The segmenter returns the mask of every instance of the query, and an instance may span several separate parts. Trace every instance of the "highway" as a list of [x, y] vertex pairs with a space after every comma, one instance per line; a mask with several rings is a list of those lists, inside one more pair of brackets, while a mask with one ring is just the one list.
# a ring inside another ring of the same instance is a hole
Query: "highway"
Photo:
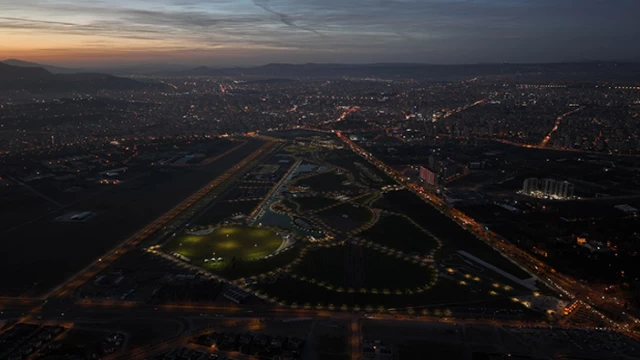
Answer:
[[[352, 360], [361, 359], [362, 324], [366, 321], [429, 323], [465, 324], [521, 327], [530, 326], [549, 327], [548, 323], [542, 321], [536, 322], [525, 320], [503, 318], [499, 319], [468, 316], [462, 318], [381, 313], [370, 314], [362, 311], [354, 312], [350, 311], [310, 309], [296, 309], [265, 306], [242, 306], [207, 303], [199, 304], [181, 303], [158, 305], [113, 300], [115, 301], [79, 301], [63, 314], [54, 308], [45, 308], [29, 314], [21, 320], [25, 322], [53, 325], [73, 326], [73, 324], [81, 324], [83, 328], [100, 327], [104, 323], [124, 321], [129, 322], [156, 318], [165, 321], [178, 321], [190, 325], [185, 327], [177, 334], [169, 338], [160, 338], [151, 343], [111, 355], [106, 359], [140, 359], [178, 347], [185, 346], [195, 337], [210, 332], [222, 330], [211, 325], [238, 320], [247, 320], [285, 322], [296, 320], [325, 320], [340, 321], [348, 326], [348, 351]], [[210, 320], [204, 329], [193, 324], [188, 318]]]
[[543, 148], [547, 145], [550, 140], [552, 135], [557, 131], [559, 126], [564, 118], [567, 116], [582, 110], [585, 107], [580, 107], [580, 108], [570, 111], [558, 117], [557, 118], [555, 122], [553, 127], [547, 135], [546, 135], [538, 146], [539, 148]]
[[445, 119], [457, 113], [462, 112], [470, 108], [484, 103], [490, 100], [488, 99], [490, 98], [486, 98], [479, 100], [471, 104], [466, 105], [462, 107], [457, 108], [453, 110], [451, 110], [444, 114], [443, 119]]
[[503, 139], [499, 139], [485, 136], [480, 138], [487, 140], [518, 147], [532, 149], [557, 151], [562, 152], [567, 152], [583, 154], [590, 154], [604, 156], [626, 157], [630, 157], [635, 158], [640, 157], [640, 155], [636, 154], [629, 154], [606, 152], [601, 152], [588, 150], [569, 148], [544, 147], [539, 144], [532, 144], [522, 143], [514, 141]]

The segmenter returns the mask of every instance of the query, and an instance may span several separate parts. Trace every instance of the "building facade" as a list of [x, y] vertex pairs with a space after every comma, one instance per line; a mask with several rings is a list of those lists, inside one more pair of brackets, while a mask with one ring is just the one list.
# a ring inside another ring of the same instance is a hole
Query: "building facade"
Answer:
[[524, 180], [522, 189], [522, 193], [532, 196], [560, 199], [568, 199], [574, 197], [575, 188], [574, 184], [567, 181], [559, 181], [548, 178], [543, 179], [533, 178], [529, 178]]
[[427, 186], [437, 186], [438, 184], [438, 174], [432, 171], [428, 168], [421, 166], [420, 169], [420, 177], [423, 181], [426, 187]]

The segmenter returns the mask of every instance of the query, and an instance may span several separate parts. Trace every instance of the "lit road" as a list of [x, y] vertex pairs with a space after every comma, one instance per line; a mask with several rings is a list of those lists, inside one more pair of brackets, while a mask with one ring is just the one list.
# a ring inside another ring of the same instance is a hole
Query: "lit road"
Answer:
[[[170, 304], [153, 306], [149, 304], [118, 301], [79, 301], [74, 307], [63, 314], [54, 309], [45, 309], [25, 317], [23, 321], [42, 324], [71, 326], [77, 322], [86, 328], [95, 325], [97, 329], [106, 321], [116, 321], [157, 318], [165, 321], [189, 318], [211, 320], [206, 326], [239, 320], [274, 321], [309, 320], [322, 320], [343, 321], [349, 330], [348, 341], [348, 351], [351, 359], [356, 360], [360, 358], [362, 336], [362, 325], [364, 321], [376, 321], [393, 322], [467, 324], [517, 327], [530, 326], [548, 327], [549, 323], [505, 318], [497, 319], [468, 316], [464, 318], [385, 314], [367, 314], [361, 311], [357, 312], [319, 309], [297, 309], [259, 306], [255, 307], [245, 306], [205, 304]], [[159, 338], [150, 343], [111, 355], [106, 359], [142, 359], [177, 347], [186, 346], [199, 335], [221, 330], [209, 327], [205, 329], [191, 325], [182, 329], [180, 333], [168, 338]]]
[[567, 116], [577, 112], [583, 109], [583, 107], [576, 109], [566, 113], [558, 117], [557, 118], [552, 129], [551, 130], [544, 138], [539, 145], [540, 149], [541, 148], [547, 147], [546, 146], [550, 140], [552, 135], [557, 131], [559, 126], [564, 118]]
[[443, 117], [445, 119], [455, 114], [466, 110], [470, 108], [484, 103], [488, 101], [490, 99], [486, 98], [477, 101], [473, 103], [447, 112]]
[[351, 319], [349, 327], [350, 333], [349, 338], [349, 342], [351, 356], [351, 360], [356, 360], [360, 359], [361, 351], [361, 338], [362, 340], [361, 331], [361, 326], [360, 319], [355, 317]]

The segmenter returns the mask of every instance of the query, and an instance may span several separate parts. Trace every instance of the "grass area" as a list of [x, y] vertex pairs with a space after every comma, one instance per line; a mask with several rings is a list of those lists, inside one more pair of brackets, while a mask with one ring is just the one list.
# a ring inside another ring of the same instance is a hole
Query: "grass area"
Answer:
[[408, 253], [428, 254], [438, 246], [437, 240], [424, 232], [410, 221], [403, 217], [395, 215], [387, 215], [380, 218], [375, 225], [359, 234], [364, 239], [395, 249]]
[[338, 288], [358, 290], [362, 288], [370, 289], [374, 288], [381, 292], [385, 289], [391, 292], [397, 290], [414, 289], [428, 285], [432, 282], [434, 271], [431, 267], [418, 265], [368, 248], [348, 244], [344, 246], [311, 248], [305, 256], [300, 264], [296, 265], [294, 272], [299, 276], [303, 276], [309, 279], [314, 279], [318, 282], [324, 282]]
[[307, 211], [311, 211], [316, 210], [337, 204], [340, 201], [322, 196], [313, 196], [311, 197], [304, 197], [292, 198], [291, 200], [296, 203], [300, 206], [300, 210], [304, 212]]
[[347, 170], [353, 174], [356, 179], [364, 184], [371, 186], [378, 186], [396, 183], [383, 172], [371, 165], [364, 159], [350, 150], [344, 149], [342, 150], [333, 150], [327, 154], [324, 160], [329, 163]]
[[463, 286], [454, 281], [440, 277], [435, 285], [422, 293], [414, 293], [410, 295], [398, 295], [394, 294], [386, 295], [381, 292], [377, 294], [345, 291], [341, 292], [333, 291], [311, 283], [290, 277], [279, 279], [273, 283], [259, 283], [251, 287], [288, 304], [296, 303], [301, 306], [307, 304], [314, 306], [319, 304], [325, 307], [332, 303], [337, 308], [344, 304], [351, 307], [356, 305], [361, 307], [370, 306], [375, 309], [381, 306], [388, 308], [421, 307], [436, 307], [442, 309], [457, 306], [482, 307], [500, 309], [525, 309], [521, 304], [510, 301], [509, 296], [495, 296], [489, 295], [488, 291], [475, 291], [469, 286]]
[[290, 210], [295, 211], [297, 204], [294, 202], [290, 200], [285, 198], [286, 199], [282, 199], [279, 201], [281, 205], [285, 207]]
[[[216, 228], [211, 234], [201, 236], [185, 234], [177, 236], [164, 245], [164, 250], [168, 252], [174, 252], [191, 259], [193, 264], [202, 265], [206, 268], [221, 269], [225, 268], [235, 261], [250, 261], [257, 260], [275, 251], [282, 243], [281, 236], [269, 229], [237, 226]], [[223, 259], [215, 262], [205, 260], [214, 257]]]
[[220, 268], [204, 266], [209, 270], [227, 278], [232, 280], [266, 273], [287, 265], [297, 259], [300, 254], [302, 246], [297, 244], [275, 256], [269, 258], [265, 258], [255, 261], [237, 261], [224, 268]]
[[307, 186], [316, 191], [324, 191], [328, 192], [346, 190], [353, 187], [352, 183], [347, 185], [342, 184], [349, 181], [346, 175], [339, 175], [334, 171], [330, 171], [322, 173], [298, 180], [294, 184], [301, 186]]
[[352, 201], [353, 203], [357, 204], [364, 205], [368, 206], [371, 201], [379, 196], [377, 193], [369, 193], [371, 194], [367, 194], [357, 199]]
[[335, 207], [317, 213], [318, 217], [329, 226], [334, 229], [340, 231], [350, 231], [360, 227], [373, 219], [373, 213], [367, 206], [358, 206], [348, 203], [343, 203]]
[[241, 213], [247, 215], [251, 213], [260, 203], [260, 200], [255, 200], [251, 201], [221, 202], [215, 204], [193, 223], [195, 225], [208, 226], [212, 226], [217, 224], [224, 219], [229, 217], [237, 213]]
[[442, 241], [443, 246], [439, 254], [443, 256], [463, 250], [521, 279], [530, 278], [529, 274], [494, 250], [488, 245], [428, 204], [407, 190], [389, 192], [374, 204], [376, 207], [405, 214]]

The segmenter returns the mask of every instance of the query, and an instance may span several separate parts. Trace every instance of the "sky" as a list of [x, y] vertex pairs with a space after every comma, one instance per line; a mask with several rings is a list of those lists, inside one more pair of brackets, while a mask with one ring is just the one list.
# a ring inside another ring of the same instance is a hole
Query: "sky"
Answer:
[[326, 62], [355, 63], [400, 62], [440, 64], [502, 62], [545, 62], [640, 59], [640, 26], [637, 19], [640, 12], [640, 0], [72, 0], [0, 0], [0, 59], [12, 58], [68, 66], [96, 66], [158, 63], [221, 66], [250, 66], [275, 62], [286, 63]]

